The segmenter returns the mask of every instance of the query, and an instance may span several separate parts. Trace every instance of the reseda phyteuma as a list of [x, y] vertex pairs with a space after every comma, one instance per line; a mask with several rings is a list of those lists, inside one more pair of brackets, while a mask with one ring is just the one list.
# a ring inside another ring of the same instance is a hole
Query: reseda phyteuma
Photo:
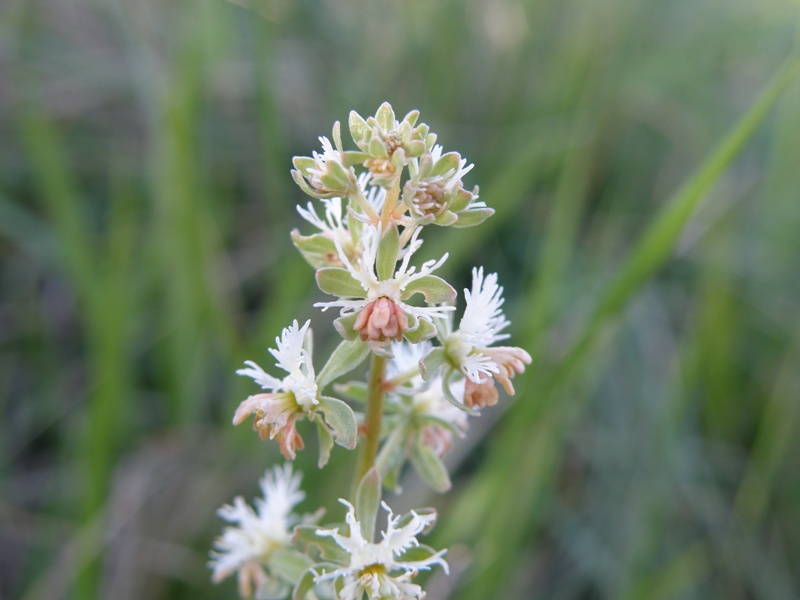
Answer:
[[[510, 396], [516, 393], [511, 381], [532, 359], [522, 348], [495, 345], [508, 338], [503, 293], [496, 274], [473, 268], [471, 288], [464, 290], [464, 311], [454, 329], [457, 291], [437, 274], [448, 256], [414, 264], [426, 227], [476, 227], [494, 213], [478, 196], [478, 188], [468, 191], [461, 180], [473, 167], [455, 151], [445, 153], [426, 124], [417, 124], [418, 111], [411, 111], [399, 122], [391, 106], [384, 102], [372, 118], [350, 112], [349, 131], [357, 149], [344, 150], [339, 122], [334, 125], [332, 139], [320, 137], [322, 151], [294, 159], [293, 180], [314, 200], [297, 211], [312, 228], [310, 233], [290, 232], [293, 243], [316, 272], [317, 287], [332, 298], [315, 304], [323, 310], [339, 310], [333, 326], [343, 339], [318, 371], [313, 364], [311, 321], [286, 326], [270, 351], [280, 376], [270, 374], [252, 360], [236, 373], [250, 378], [264, 390], [243, 400], [234, 414], [234, 425], [250, 419], [262, 439], [275, 439], [284, 458], [292, 461], [305, 445], [296, 425], [305, 419], [315, 424], [319, 440], [319, 469], [326, 465], [334, 444], [359, 451], [354, 456], [354, 481], [350, 499], [339, 499], [347, 509], [344, 524], [317, 525], [321, 512], [299, 516], [292, 511], [304, 498], [299, 479], [288, 464], [268, 470], [262, 481], [263, 498], [256, 498], [253, 509], [239, 497], [219, 510], [220, 517], [231, 523], [215, 543], [210, 563], [215, 583], [236, 573], [242, 598], [307, 600], [422, 599], [426, 593], [415, 579], [419, 572], [438, 567], [447, 572], [446, 551], [429, 548], [416, 539], [433, 527], [437, 514], [431, 509], [418, 509], [397, 517], [381, 499], [384, 487], [398, 492], [402, 467], [409, 462], [425, 483], [438, 493], [450, 489], [450, 477], [443, 460], [456, 438], [466, 436], [469, 417], [498, 402], [498, 383]], [[367, 381], [340, 381], [370, 356]], [[378, 534], [375, 523], [381, 505], [388, 514], [386, 528]]]

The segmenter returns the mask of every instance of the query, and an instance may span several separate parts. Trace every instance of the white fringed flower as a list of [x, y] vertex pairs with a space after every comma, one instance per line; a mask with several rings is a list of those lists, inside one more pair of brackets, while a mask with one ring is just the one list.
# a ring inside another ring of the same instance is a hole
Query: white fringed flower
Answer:
[[260, 482], [263, 498], [254, 499], [255, 509], [246, 503], [242, 497], [236, 497], [232, 505], [225, 505], [218, 510], [219, 517], [235, 525], [225, 528], [224, 532], [215, 542], [208, 567], [212, 569], [212, 580], [217, 583], [238, 572], [238, 589], [242, 598], [249, 598], [260, 588], [286, 586], [286, 582], [280, 582], [270, 570], [268, 564], [275, 550], [290, 547], [291, 529], [302, 520], [292, 512], [296, 505], [306, 497], [300, 489], [301, 473], [293, 473], [290, 463], [282, 467], [276, 466], [266, 472]]
[[295, 168], [292, 172], [292, 177], [305, 193], [316, 198], [337, 197], [348, 197], [357, 186], [355, 171], [346, 163], [345, 153], [341, 150], [337, 124], [333, 131], [336, 148], [326, 136], [319, 137], [323, 150], [322, 154], [313, 150], [311, 157], [294, 157], [293, 162]]
[[316, 575], [314, 580], [317, 584], [327, 581], [342, 580], [342, 587], [336, 598], [340, 600], [361, 600], [365, 592], [370, 600], [389, 598], [401, 600], [417, 600], [425, 597], [425, 593], [420, 586], [410, 582], [420, 570], [428, 570], [437, 563], [448, 573], [448, 565], [442, 557], [446, 551], [432, 552], [422, 560], [404, 560], [403, 555], [410, 549], [420, 545], [416, 537], [435, 522], [435, 514], [423, 515], [411, 511], [407, 524], [398, 527], [401, 517], [394, 515], [386, 503], [381, 504], [388, 513], [388, 524], [380, 542], [374, 543], [363, 538], [361, 524], [356, 518], [355, 509], [347, 500], [340, 499], [341, 503], [348, 507], [346, 521], [349, 526], [349, 535], [341, 535], [338, 529], [316, 531], [318, 536], [330, 536], [349, 556], [349, 562], [337, 569]]
[[[338, 240], [346, 247], [352, 243], [351, 234], [348, 229], [343, 201], [341, 197], [321, 198], [325, 209], [324, 219], [318, 215], [313, 202], [308, 202], [307, 207], [297, 206], [298, 213], [308, 222], [318, 229], [332, 240]], [[359, 190], [370, 212], [376, 214], [382, 210], [386, 195], [386, 190], [381, 187], [369, 185], [369, 173], [362, 173], [357, 179]], [[368, 217], [354, 212], [354, 216], [363, 222], [370, 222]]]
[[290, 460], [295, 458], [295, 450], [304, 448], [303, 440], [296, 431], [295, 424], [296, 419], [318, 404], [318, 389], [311, 357], [307, 348], [310, 343], [309, 320], [300, 328], [296, 319], [292, 325], [284, 329], [280, 338], [276, 338], [277, 348], [268, 350], [277, 360], [276, 366], [289, 373], [282, 379], [278, 379], [268, 374], [253, 361], [245, 361], [249, 368], [237, 370], [237, 374], [250, 377], [270, 393], [252, 395], [242, 402], [234, 415], [233, 423], [237, 425], [244, 421], [251, 413], [255, 415], [254, 426], [262, 438], [279, 439], [282, 454]]
[[493, 380], [499, 381], [510, 396], [515, 393], [510, 379], [517, 373], [523, 373], [526, 364], [530, 364], [532, 357], [524, 350], [517, 347], [488, 347], [496, 342], [508, 338], [508, 334], [500, 333], [510, 324], [502, 312], [503, 288], [497, 284], [497, 276], [494, 272], [484, 277], [482, 268], [472, 268], [473, 281], [471, 290], [465, 289], [466, 308], [457, 331], [447, 338], [445, 345], [448, 358], [467, 378], [464, 401], [467, 406], [481, 407], [495, 404], [498, 396]]
[[[416, 176], [420, 171], [420, 159], [411, 159], [411, 179], [407, 185], [409, 189], [431, 194], [433, 189], [437, 189], [434, 195], [447, 195], [464, 186], [461, 178], [474, 168], [474, 164], [467, 165], [467, 159], [461, 158], [458, 162], [457, 167], [449, 169], [442, 173], [421, 178], [415, 181]], [[441, 160], [443, 153], [443, 147], [437, 144], [431, 149], [429, 161], [434, 165]]]
[[431, 260], [423, 263], [419, 269], [409, 265], [412, 256], [423, 243], [418, 239], [421, 229], [415, 230], [391, 278], [380, 280], [377, 275], [376, 266], [382, 231], [380, 226], [365, 225], [361, 240], [363, 247], [361, 255], [357, 260], [351, 262], [341, 244], [335, 240], [339, 258], [352, 278], [360, 285], [361, 291], [356, 295], [343, 296], [334, 301], [316, 303], [315, 306], [323, 309], [340, 308], [340, 316], [346, 316], [361, 312], [354, 326], [354, 330], [359, 332], [363, 340], [378, 344], [386, 344], [393, 340], [399, 341], [407, 331], [415, 331], [421, 319], [431, 324], [434, 318], [445, 318], [448, 312], [455, 309], [451, 306], [414, 306], [405, 302], [407, 287], [414, 282], [430, 275], [447, 260], [447, 253], [439, 260]]
[[330, 198], [322, 198], [325, 210], [325, 219], [321, 218], [317, 213], [313, 202], [309, 201], [306, 209], [299, 205], [297, 207], [299, 214], [308, 222], [325, 234], [329, 235], [332, 239], [337, 238], [341, 241], [343, 237], [349, 241], [350, 236], [344, 221], [345, 216], [342, 204], [342, 200], [339, 196]]
[[[468, 427], [468, 417], [465, 411], [455, 406], [446, 399], [442, 390], [442, 379], [439, 374], [426, 383], [419, 372], [419, 363], [434, 347], [428, 340], [418, 344], [411, 344], [406, 341], [393, 345], [392, 350], [394, 357], [388, 366], [387, 374], [389, 382], [401, 379], [405, 385], [398, 386], [393, 392], [410, 399], [410, 414], [419, 424], [418, 431], [414, 432], [422, 437], [423, 443], [441, 457], [452, 447], [454, 432], [462, 438]], [[464, 379], [450, 383], [450, 390], [456, 399], [463, 401], [464, 393]], [[416, 372], [413, 376], [404, 378], [405, 374]]]

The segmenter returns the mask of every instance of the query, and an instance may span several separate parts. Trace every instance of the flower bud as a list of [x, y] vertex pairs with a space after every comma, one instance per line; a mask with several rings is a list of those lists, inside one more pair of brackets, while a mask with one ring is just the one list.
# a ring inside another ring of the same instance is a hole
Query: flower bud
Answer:
[[350, 196], [358, 187], [357, 179], [353, 168], [347, 164], [345, 153], [338, 148], [334, 148], [329, 139], [325, 137], [320, 137], [323, 149], [323, 153], [312, 152], [312, 157], [294, 157], [293, 162], [295, 169], [291, 174], [295, 181], [305, 193], [315, 198], [346, 197]]
[[362, 341], [370, 341], [385, 344], [393, 340], [400, 341], [408, 327], [408, 318], [402, 309], [394, 302], [388, 298], [382, 297], [365, 306], [358, 315], [352, 329], [358, 332]]
[[467, 407], [480, 409], [486, 406], [492, 406], [497, 403], [499, 395], [492, 378], [487, 377], [484, 381], [477, 383], [468, 378], [465, 384], [464, 403]]

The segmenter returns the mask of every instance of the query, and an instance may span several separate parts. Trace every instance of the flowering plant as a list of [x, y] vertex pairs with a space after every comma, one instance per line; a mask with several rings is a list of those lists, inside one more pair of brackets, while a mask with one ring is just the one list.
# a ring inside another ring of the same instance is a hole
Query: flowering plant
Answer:
[[[292, 461], [305, 444], [296, 426], [303, 418], [315, 423], [319, 439], [319, 468], [325, 467], [334, 444], [358, 450], [352, 498], [340, 500], [348, 508], [343, 525], [319, 526], [320, 512], [300, 517], [291, 512], [305, 497], [289, 464], [269, 470], [262, 481], [263, 499], [256, 500], [255, 511], [240, 498], [218, 512], [233, 525], [216, 542], [210, 564], [215, 582], [237, 573], [241, 597], [360, 600], [425, 598], [424, 589], [413, 581], [419, 572], [438, 566], [446, 572], [445, 550], [435, 551], [416, 539], [434, 526], [436, 513], [427, 508], [396, 516], [382, 499], [384, 487], [397, 491], [401, 470], [408, 461], [431, 488], [442, 493], [450, 488], [450, 477], [442, 459], [457, 438], [466, 435], [469, 417], [499, 401], [498, 382], [509, 395], [515, 394], [511, 379], [532, 360], [522, 348], [494, 345], [507, 337], [508, 322], [502, 310], [503, 292], [495, 275], [474, 267], [458, 328], [454, 330], [457, 290], [435, 273], [448, 256], [413, 265], [425, 226], [471, 228], [491, 216], [494, 211], [478, 199], [478, 188], [466, 190], [461, 179], [473, 168], [456, 152], [445, 153], [426, 124], [417, 124], [417, 110], [398, 121], [390, 104], [383, 103], [373, 118], [350, 113], [349, 129], [357, 150], [343, 150], [340, 123], [333, 125], [333, 142], [321, 136], [322, 152], [294, 159], [293, 178], [303, 191], [321, 203], [298, 207], [299, 214], [316, 230], [307, 235], [292, 230], [292, 241], [315, 271], [318, 288], [333, 299], [315, 304], [323, 310], [339, 309], [334, 326], [343, 339], [318, 372], [313, 366], [311, 321], [286, 327], [270, 352], [285, 375], [278, 379], [250, 360], [237, 373], [251, 378], [266, 391], [246, 398], [234, 413], [234, 425], [253, 417], [253, 427], [263, 439], [276, 439], [285, 458]], [[371, 357], [367, 381], [336, 382]], [[388, 512], [387, 525], [376, 542], [376, 521], [379, 505]]]

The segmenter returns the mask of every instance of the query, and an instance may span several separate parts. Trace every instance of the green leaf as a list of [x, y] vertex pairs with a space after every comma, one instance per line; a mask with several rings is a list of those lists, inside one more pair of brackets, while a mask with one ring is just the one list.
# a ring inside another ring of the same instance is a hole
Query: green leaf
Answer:
[[493, 215], [495, 211], [490, 208], [482, 208], [478, 209], [471, 209], [458, 214], [458, 220], [452, 225], [457, 228], [463, 228], [475, 226], [480, 224]]
[[334, 390], [339, 396], [343, 396], [360, 403], [366, 403], [367, 399], [367, 386], [365, 382], [361, 381], [350, 381], [343, 384], [334, 384]]
[[349, 167], [358, 165], [362, 165], [370, 156], [367, 152], [347, 151], [343, 152], [341, 156], [343, 164]]
[[319, 288], [324, 292], [334, 296], [350, 298], [357, 298], [364, 297], [366, 293], [362, 286], [350, 273], [347, 269], [336, 267], [328, 267], [317, 270], [316, 279]]
[[456, 371], [451, 367], [446, 370], [444, 377], [442, 379], [442, 390], [445, 397], [452, 405], [472, 416], [479, 416], [480, 412], [467, 406], [457, 399], [456, 399], [451, 390], [449, 384], [450, 379]]
[[402, 489], [399, 484], [401, 471], [405, 462], [403, 453], [397, 453], [399, 459], [389, 463], [384, 473], [383, 484], [387, 490], [389, 490], [395, 493], [400, 493]]
[[356, 144], [360, 145], [369, 129], [366, 121], [354, 110], [350, 112], [348, 122], [351, 136]]
[[446, 360], [446, 353], [444, 347], [435, 347], [419, 362], [421, 373], [423, 380], [427, 382], [431, 381], [445, 362]]
[[404, 300], [417, 293], [423, 294], [426, 303], [430, 305], [448, 303], [453, 302], [457, 295], [456, 290], [448, 283], [440, 277], [433, 275], [426, 275], [409, 283], [403, 291], [402, 299]]
[[320, 399], [319, 409], [324, 414], [325, 420], [329, 426], [333, 429], [336, 435], [335, 440], [337, 444], [349, 449], [355, 448], [357, 441], [357, 425], [354, 413], [348, 404], [342, 401], [332, 397], [322, 396]]
[[457, 213], [466, 209], [476, 198], [474, 194], [462, 188], [454, 190], [451, 194], [448, 195], [448, 209]]
[[386, 280], [393, 277], [396, 265], [398, 254], [400, 250], [400, 237], [396, 225], [392, 224], [390, 228], [383, 232], [378, 249], [376, 263], [376, 269], [379, 280]]
[[376, 135], [372, 135], [369, 141], [367, 149], [368, 154], [372, 157], [384, 158], [388, 158], [386, 148], [382, 139]]
[[453, 226], [458, 221], [458, 217], [455, 213], [450, 210], [446, 210], [443, 212], [434, 219], [433, 224], [438, 226], [443, 227]]
[[397, 169], [397, 173], [401, 172], [407, 162], [405, 150], [403, 147], [397, 147], [393, 153], [391, 159]]
[[335, 148], [340, 152], [342, 152], [343, 148], [341, 136], [341, 125], [339, 121], [336, 121], [333, 126], [332, 131], [332, 135]]
[[426, 484], [435, 491], [441, 493], [448, 491], [452, 485], [446, 468], [435, 452], [421, 442], [423, 436], [419, 436], [414, 446], [411, 457], [411, 461], [417, 472]]
[[440, 158], [433, 166], [430, 175], [433, 176], [443, 175], [450, 171], [454, 171], [458, 169], [462, 157], [456, 152], [450, 152], [440, 157]]
[[292, 170], [291, 175], [296, 184], [300, 187], [303, 192], [312, 197], [317, 198], [326, 197], [326, 194], [322, 194], [312, 189], [299, 170]]
[[417, 323], [417, 327], [413, 330], [406, 331], [404, 335], [406, 339], [412, 343], [419, 343], [428, 339], [430, 339], [436, 335], [436, 328], [432, 323], [424, 319], [418, 319], [412, 315], [405, 314], [410, 317], [409, 322], [411, 325], [415, 320]]
[[291, 589], [291, 587], [284, 581], [276, 577], [267, 576], [259, 585], [255, 592], [255, 598], [258, 600], [284, 600], [287, 596]]
[[352, 341], [358, 339], [359, 335], [353, 328], [357, 317], [357, 313], [340, 317], [334, 320], [333, 324], [338, 333], [347, 340]]
[[296, 156], [292, 158], [292, 162], [296, 169], [300, 171], [303, 174], [307, 174], [309, 170], [314, 168], [316, 166], [316, 162], [313, 158], [301, 156]]
[[403, 123], [407, 123], [409, 127], [413, 128], [416, 123], [420, 113], [415, 109], [405, 115], [402, 121]]
[[419, 425], [424, 425], [428, 424], [433, 425], [437, 425], [459, 436], [463, 436], [464, 432], [458, 427], [450, 421], [434, 416], [425, 414], [421, 414], [415, 416], [416, 423]]
[[310, 236], [305, 236], [299, 233], [298, 229], [293, 229], [290, 234], [293, 243], [307, 262], [316, 269], [330, 267], [332, 259], [338, 256], [334, 242], [328, 237], [322, 234], [314, 234]]
[[322, 419], [316, 419], [316, 423], [318, 431], [319, 441], [319, 449], [318, 468], [322, 469], [329, 461], [331, 451], [334, 443], [334, 439], [332, 433], [325, 424]]
[[372, 542], [374, 538], [376, 519], [381, 497], [381, 478], [377, 469], [373, 466], [364, 476], [360, 482], [356, 493], [355, 502], [355, 509], [356, 517], [361, 525], [363, 538], [368, 542]]
[[313, 546], [316, 547], [324, 560], [328, 560], [345, 564], [349, 562], [350, 555], [336, 543], [332, 537], [316, 535], [320, 528], [314, 525], [299, 525], [294, 528], [292, 542], [299, 550], [305, 554], [309, 554]]
[[341, 376], [351, 371], [361, 364], [370, 352], [369, 346], [365, 343], [359, 340], [343, 340], [333, 352], [325, 365], [317, 376], [317, 383], [320, 388], [323, 388]]
[[395, 121], [396, 120], [394, 110], [388, 102], [383, 102], [376, 113], [375, 118], [380, 127], [386, 132], [390, 131], [394, 129]]
[[376, 466], [383, 475], [383, 485], [388, 489], [397, 492], [399, 491], [399, 480], [402, 467], [405, 461], [405, 450], [404, 446], [410, 431], [408, 421], [401, 424], [396, 424], [391, 428], [388, 436], [382, 446], [376, 460]]
[[420, 544], [411, 547], [398, 556], [397, 560], [400, 562], [414, 562], [426, 560], [438, 553], [437, 551], [426, 545]]
[[303, 575], [313, 564], [313, 560], [308, 556], [293, 549], [277, 549], [270, 554], [268, 564], [272, 572], [279, 576], [284, 580], [293, 583], [299, 581]]
[[422, 155], [425, 151], [426, 147], [423, 141], [419, 140], [412, 140], [405, 145], [407, 156], [410, 158], [418, 157]]
[[301, 577], [294, 588], [292, 595], [292, 600], [307, 600], [307, 594], [315, 587], [314, 574], [311, 570], [307, 570]]

